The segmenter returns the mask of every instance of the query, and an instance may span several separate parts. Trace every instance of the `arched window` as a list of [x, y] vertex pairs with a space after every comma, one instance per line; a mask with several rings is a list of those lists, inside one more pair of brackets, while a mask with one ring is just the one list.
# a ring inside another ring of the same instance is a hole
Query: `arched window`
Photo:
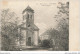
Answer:
[[31, 46], [31, 37], [28, 37], [28, 46]]
[[32, 19], [32, 15], [30, 15], [31, 20]]
[[28, 13], [28, 17], [29, 19], [29, 15]]

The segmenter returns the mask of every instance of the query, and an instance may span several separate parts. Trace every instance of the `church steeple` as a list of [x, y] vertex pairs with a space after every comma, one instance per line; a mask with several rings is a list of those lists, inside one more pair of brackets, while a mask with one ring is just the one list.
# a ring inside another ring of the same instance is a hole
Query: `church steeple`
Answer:
[[30, 24], [34, 23], [34, 10], [29, 6], [24, 10], [23, 11], [23, 22], [27, 22], [25, 23]]
[[29, 11], [34, 13], [34, 10], [28, 5], [26, 9], [25, 10], [24, 9], [22, 13], [24, 14], [26, 11]]

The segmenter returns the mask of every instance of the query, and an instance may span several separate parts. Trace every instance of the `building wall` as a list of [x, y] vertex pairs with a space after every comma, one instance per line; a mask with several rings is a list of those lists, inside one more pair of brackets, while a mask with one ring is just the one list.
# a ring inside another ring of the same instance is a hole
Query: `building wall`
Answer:
[[[23, 37], [20, 44], [22, 46], [30, 46], [28, 45], [30, 42], [28, 40], [29, 37], [31, 37], [31, 46], [37, 46], [38, 44], [38, 34], [39, 36], [38, 31], [34, 31], [26, 30], [28, 31], [24, 30], [21, 30], [21, 34]], [[27, 32], [27, 33], [26, 34], [26, 32]]]
[[26, 30], [21, 30], [21, 34], [22, 38], [20, 46], [21, 45], [22, 46], [26, 46]]
[[33, 31], [28, 30], [27, 33], [26, 40], [27, 38], [27, 46], [29, 42], [28, 39], [30, 36], [31, 40], [31, 45], [33, 45], [33, 33], [34, 35]]
[[34, 31], [34, 45], [37, 46], [38, 44], [38, 31]]
[[[31, 45], [38, 45], [38, 35], [39, 35], [37, 31], [34, 31], [30, 28], [32, 28], [31, 25], [34, 24], [34, 12], [32, 11], [27, 11], [29, 10], [25, 11], [25, 13], [23, 15], [23, 22], [26, 23], [25, 26], [22, 27], [27, 28], [30, 30], [25, 30], [24, 32], [24, 29], [21, 33], [23, 34], [23, 40], [22, 43], [23, 41], [22, 45], [28, 45], [30, 40], [27, 38], [31, 38]], [[29, 8], [29, 7], [28, 6], [28, 8]], [[29, 40], [29, 41], [28, 42], [28, 40]]]

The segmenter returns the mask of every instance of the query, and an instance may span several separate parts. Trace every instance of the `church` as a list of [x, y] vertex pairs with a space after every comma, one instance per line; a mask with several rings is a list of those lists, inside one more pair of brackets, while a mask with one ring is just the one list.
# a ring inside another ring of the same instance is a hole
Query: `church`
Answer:
[[23, 16], [23, 20], [22, 24], [20, 24], [18, 29], [19, 29], [20, 34], [22, 37], [21, 36], [22, 40], [20, 42], [20, 46], [26, 47], [27, 46], [38, 46], [38, 42], [39, 34], [39, 29], [34, 23], [34, 11], [29, 5], [27, 8], [23, 10], [22, 14]]

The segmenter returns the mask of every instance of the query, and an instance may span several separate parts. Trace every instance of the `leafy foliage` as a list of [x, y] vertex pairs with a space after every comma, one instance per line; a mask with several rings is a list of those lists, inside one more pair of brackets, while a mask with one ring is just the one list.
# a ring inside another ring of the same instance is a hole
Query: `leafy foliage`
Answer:
[[[59, 41], [60, 39], [59, 45], [63, 47], [65, 49], [63, 50], [68, 50], [69, 46], [69, 2], [65, 3], [67, 4], [60, 3], [61, 5], [62, 6], [58, 7], [59, 9], [59, 11], [57, 16], [61, 15], [61, 17], [59, 17], [55, 20], [59, 21], [58, 22], [57, 30], [59, 31], [59, 37], [60, 35]], [[59, 18], [60, 20], [61, 21], [56, 20]]]
[[[47, 30], [46, 30], [45, 34], [46, 32], [48, 36], [49, 34], [49, 41], [48, 41], [50, 45], [48, 45], [54, 49], [52, 50], [60, 50], [58, 51], [64, 50], [68, 50], [69, 46], [69, 2], [68, 2], [65, 4], [64, 4], [60, 2], [58, 7], [57, 7], [59, 10], [57, 14], [57, 16], [56, 14], [54, 18], [57, 20], [55, 21], [59, 23], [58, 24], [55, 29], [53, 28], [51, 28]], [[45, 46], [48, 44], [44, 44]], [[44, 42], [43, 40], [42, 42]], [[42, 44], [42, 45], [43, 45], [43, 44]]]
[[[15, 20], [17, 17], [16, 14], [14, 12], [10, 12], [10, 10], [9, 9], [6, 9], [6, 10], [2, 10], [2, 13], [1, 13], [1, 35], [2, 37], [1, 38], [3, 39], [1, 41], [2, 41], [2, 50], [12, 50], [12, 49], [15, 49], [13, 48], [16, 45], [16, 41], [18, 37], [17, 23], [16, 22], [18, 22]], [[14, 19], [14, 20], [13, 20]], [[12, 48], [12, 49], [11, 49]]]
[[50, 41], [48, 40], [43, 40], [42, 45], [42, 47], [49, 48], [50, 46]]

